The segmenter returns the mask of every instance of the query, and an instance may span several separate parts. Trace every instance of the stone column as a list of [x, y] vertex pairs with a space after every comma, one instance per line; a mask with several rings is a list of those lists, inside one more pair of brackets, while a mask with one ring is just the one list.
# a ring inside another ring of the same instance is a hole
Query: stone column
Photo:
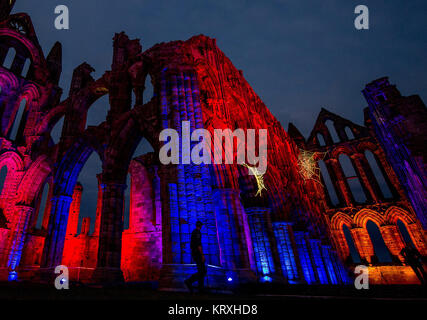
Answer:
[[283, 273], [286, 275], [287, 279], [290, 283], [300, 282], [303, 276], [301, 267], [298, 261], [298, 256], [292, 228], [292, 223], [288, 222], [274, 222], [273, 224], [274, 232], [276, 240], [278, 253], [280, 258], [281, 265]]
[[310, 245], [307, 240], [308, 234], [302, 231], [294, 231], [295, 241], [298, 253], [299, 260], [306, 283], [311, 284], [318, 282], [317, 273], [315, 273], [313, 262], [311, 256], [310, 249]]
[[330, 282], [329, 281], [325, 264], [324, 258], [322, 254], [321, 247], [321, 241], [317, 239], [309, 239], [309, 240], [311, 251], [312, 260], [316, 270], [318, 281], [319, 279], [320, 284], [327, 284]]
[[369, 164], [365, 158], [362, 154], [356, 154], [351, 156], [352, 160], [353, 160], [356, 167], [356, 172], [360, 175], [359, 179], [361, 184], [368, 190], [370, 197], [375, 203], [379, 203], [379, 198], [382, 194], [375, 177], [370, 170], [366, 170], [366, 168], [370, 168]]
[[355, 227], [350, 230], [353, 238], [354, 239], [354, 243], [359, 253], [359, 255], [361, 259], [365, 259], [368, 263], [371, 263], [371, 257], [375, 254], [373, 246], [368, 233], [366, 229], [364, 228], [359, 227]]
[[14, 224], [14, 228], [12, 238], [12, 245], [10, 250], [9, 255], [7, 266], [9, 269], [9, 280], [17, 280], [17, 273], [16, 269], [18, 268], [21, 258], [24, 244], [27, 233], [28, 226], [30, 218], [34, 211], [34, 207], [22, 205], [16, 205], [15, 210], [16, 220]]
[[410, 235], [411, 235], [415, 246], [422, 256], [427, 256], [427, 242], [426, 231], [423, 231], [421, 227], [416, 223], [412, 223], [412, 224], [407, 225], [408, 231]]
[[339, 253], [343, 260], [345, 260], [350, 254], [350, 250], [347, 241], [345, 237], [344, 232], [342, 229], [332, 229], [331, 232], [334, 241], [336, 246], [339, 251]]
[[102, 206], [104, 187], [105, 187], [103, 183], [102, 182], [102, 176], [101, 174], [97, 174], [98, 185], [97, 202], [94, 231], [93, 234], [95, 236], [99, 236], [101, 219], [102, 211]]
[[69, 235], [73, 236], [77, 234], [78, 230], [78, 225], [80, 212], [80, 208], [81, 200], [83, 189], [82, 185], [79, 183], [77, 183], [74, 189], [74, 190], [72, 198], [73, 198], [72, 202], [70, 206], [68, 221], [67, 226], [67, 230], [66, 234]]
[[103, 182], [104, 188], [102, 203], [102, 210], [99, 239], [99, 244], [97, 266], [94, 272], [93, 279], [96, 282], [112, 282], [123, 281], [123, 275], [121, 269], [121, 252], [122, 242], [123, 222], [124, 200], [124, 190], [126, 189], [126, 185], [121, 183], [113, 182], [107, 181], [109, 182]]
[[331, 284], [338, 284], [340, 279], [339, 271], [336, 266], [333, 258], [331, 252], [331, 246], [327, 245], [321, 245], [321, 251], [325, 267]]
[[391, 225], [384, 225], [380, 227], [380, 230], [384, 241], [389, 250], [392, 255], [398, 257], [400, 261], [404, 262], [404, 258], [400, 255], [400, 251], [404, 248], [405, 245], [399, 233], [397, 225], [393, 224], [389, 224]]
[[[214, 200], [217, 204], [215, 213], [218, 229], [223, 231], [218, 234], [220, 246], [221, 265], [229, 269], [250, 269], [251, 267], [252, 245], [251, 233], [248, 226], [245, 223], [245, 210], [242, 205], [237, 192], [232, 189], [218, 189], [214, 191]], [[267, 209], [263, 208], [251, 208], [251, 213], [256, 214], [263, 215]], [[247, 210], [246, 213], [250, 214]]]
[[331, 177], [333, 185], [337, 187], [336, 190], [337, 196], [344, 201], [343, 205], [348, 207], [352, 206], [352, 201], [350, 195], [350, 191], [346, 183], [346, 179], [339, 164], [338, 165], [338, 160], [334, 159], [327, 159], [329, 160], [325, 160], [325, 164], [329, 167], [331, 167], [333, 172], [336, 177], [336, 181], [334, 181], [333, 177]]
[[67, 195], [54, 195], [51, 200], [52, 204], [51, 211], [49, 218], [48, 234], [45, 240], [42, 259], [41, 267], [46, 268], [54, 268], [61, 264], [66, 231], [68, 221], [68, 217], [71, 201], [72, 203], [72, 197]]

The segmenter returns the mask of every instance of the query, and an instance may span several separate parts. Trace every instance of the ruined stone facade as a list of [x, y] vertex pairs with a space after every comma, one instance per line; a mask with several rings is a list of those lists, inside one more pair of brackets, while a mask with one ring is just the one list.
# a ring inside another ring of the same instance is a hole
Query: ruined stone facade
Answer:
[[[311, 138], [306, 141], [292, 124], [286, 132], [227, 57], [217, 47], [214, 39], [199, 35], [186, 41], [162, 43], [143, 51], [139, 40], [131, 40], [123, 33], [114, 35], [112, 66], [98, 79], [92, 79], [93, 68], [85, 62], [74, 70], [68, 97], [62, 100], [62, 90], [58, 85], [61, 73], [62, 47], [57, 42], [45, 58], [30, 20], [26, 14], [9, 15], [12, 3], [1, 0], [0, 43], [0, 169], [8, 168], [0, 197], [0, 280], [31, 279], [35, 281], [51, 281], [57, 265], [67, 265], [72, 280], [96, 283], [128, 281], [153, 281], [164, 287], [182, 287], [182, 280], [195, 269], [190, 253], [190, 235], [198, 219], [203, 221], [203, 245], [208, 265], [208, 286], [225, 287], [245, 282], [267, 281], [314, 284], [345, 284], [351, 281], [351, 264], [347, 260], [349, 250], [341, 226], [348, 225], [361, 257], [375, 269], [374, 253], [364, 224], [370, 219], [380, 227], [385, 242], [392, 255], [398, 257], [403, 240], [396, 226], [397, 220], [402, 220], [420, 252], [426, 254], [425, 229], [422, 207], [425, 203], [419, 192], [425, 192], [424, 176], [418, 178], [391, 160], [387, 145], [381, 135], [389, 128], [373, 116], [367, 119], [367, 127], [360, 127], [323, 110]], [[257, 181], [242, 164], [219, 165], [195, 164], [162, 165], [157, 157], [164, 142], [158, 141], [162, 129], [172, 128], [181, 133], [181, 121], [190, 121], [191, 132], [204, 127], [212, 133], [214, 129], [268, 129], [268, 169], [264, 176], [266, 190], [257, 196]], [[99, 184], [95, 221], [83, 220], [81, 233], [77, 230], [83, 189], [78, 180], [79, 173], [92, 152], [97, 152], [102, 162], [102, 172], [97, 173]], [[332, 205], [323, 184], [302, 175], [302, 150], [324, 153], [339, 199], [339, 205]], [[336, 159], [342, 153], [348, 154], [356, 165], [358, 177], [368, 198], [365, 204], [356, 204]], [[362, 155], [364, 149], [370, 149], [379, 160], [392, 194], [392, 199], [383, 199]], [[108, 117], [99, 125], [86, 127], [87, 112], [96, 100], [107, 94], [109, 98]], [[389, 271], [388, 282], [416, 282], [410, 269], [395, 259], [386, 266]], [[400, 142], [411, 146], [403, 156], [425, 173], [425, 157], [414, 153], [418, 142], [407, 139]], [[342, 142], [333, 144], [322, 123], [327, 118], [335, 120]], [[124, 191], [131, 188], [129, 228], [123, 229]], [[151, 144], [154, 152], [141, 155], [133, 153], [143, 137]], [[52, 128], [63, 116], [64, 122], [59, 143], [55, 144], [51, 137]], [[153, 99], [142, 101], [148, 75], [154, 88]], [[50, 187], [45, 212], [40, 212], [41, 192], [47, 183]], [[350, 141], [341, 130], [341, 124], [349, 124], [356, 138]], [[315, 134], [323, 132], [328, 146], [319, 146]], [[26, 104], [21, 119], [15, 119], [22, 101]], [[425, 108], [420, 100], [413, 99], [414, 108]], [[35, 227], [39, 215], [43, 215], [41, 228]], [[130, 186], [125, 185], [128, 173], [131, 178]], [[11, 64], [6, 64], [12, 51]]]

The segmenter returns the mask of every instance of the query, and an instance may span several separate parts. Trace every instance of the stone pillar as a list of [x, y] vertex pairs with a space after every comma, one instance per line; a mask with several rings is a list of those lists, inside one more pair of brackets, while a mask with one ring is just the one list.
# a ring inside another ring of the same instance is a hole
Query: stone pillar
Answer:
[[97, 174], [98, 184], [97, 203], [95, 221], [95, 223], [93, 235], [95, 236], [99, 236], [100, 230], [101, 219], [102, 211], [102, 206], [104, 187], [101, 180], [102, 175], [101, 174]]
[[97, 266], [94, 272], [93, 279], [96, 282], [112, 282], [123, 281], [123, 275], [121, 269], [121, 252], [122, 242], [123, 222], [124, 200], [124, 192], [126, 185], [121, 183], [113, 182], [107, 181], [109, 182], [103, 182], [104, 188], [102, 206], [102, 212], [100, 230]]
[[426, 231], [423, 231], [420, 226], [416, 223], [412, 223], [412, 224], [407, 225], [408, 231], [410, 235], [411, 235], [415, 246], [422, 256], [427, 256], [427, 242]]
[[350, 155], [356, 167], [356, 172], [360, 175], [359, 179], [363, 189], [363, 185], [369, 193], [370, 198], [376, 203], [379, 203], [379, 198], [382, 194], [376, 179], [372, 172], [368, 163], [363, 154], [356, 154], [354, 155]]
[[81, 200], [83, 189], [82, 185], [79, 183], [77, 183], [74, 189], [72, 200], [70, 207], [69, 215], [68, 219], [66, 235], [71, 235], [73, 236], [77, 234], [78, 230], [78, 225], [80, 212], [80, 208]]
[[288, 222], [274, 222], [273, 225], [275, 237], [276, 238], [277, 248], [283, 273], [287, 277], [288, 282], [293, 283], [300, 282], [303, 276], [301, 268], [298, 262], [298, 256], [292, 228], [292, 223]]
[[49, 189], [48, 196], [46, 200], [46, 203], [43, 215], [42, 226], [41, 225], [42, 230], [48, 230], [49, 220], [50, 215], [52, 206], [53, 190], [53, 183], [50, 183], [49, 185]]
[[355, 227], [350, 230], [356, 247], [358, 251], [361, 258], [361, 259], [365, 259], [368, 263], [371, 263], [371, 257], [375, 254], [373, 246], [371, 240], [367, 231], [366, 228], [356, 227]]
[[333, 238], [335, 242], [335, 244], [343, 260], [347, 259], [348, 256], [350, 256], [350, 250], [346, 239], [343, 230], [336, 229], [332, 229], [331, 232]]
[[328, 276], [329, 280], [331, 284], [339, 284], [339, 278], [340, 280], [339, 274], [339, 270], [337, 270], [334, 259], [333, 258], [331, 252], [331, 247], [328, 245], [321, 245], [321, 251], [324, 263]]
[[318, 282], [317, 275], [314, 270], [314, 268], [311, 256], [309, 244], [307, 240], [307, 233], [300, 231], [294, 231], [295, 240], [298, 253], [299, 259], [303, 273], [304, 278], [307, 284], [313, 284]]
[[[325, 160], [325, 164], [329, 167], [331, 167], [333, 172], [336, 177], [336, 181], [332, 181], [333, 185], [337, 187], [336, 190], [337, 196], [344, 201], [343, 205], [348, 207], [352, 206], [352, 201], [350, 195], [350, 191], [346, 183], [346, 180], [337, 159], [327, 159], [329, 160]], [[335, 180], [332, 178], [331, 176], [332, 180]]]
[[7, 266], [9, 270], [9, 280], [17, 280], [18, 275], [16, 271], [19, 265], [21, 258], [26, 236], [30, 218], [34, 211], [34, 208], [30, 206], [20, 205], [15, 206], [16, 212], [15, 210], [16, 219], [14, 222], [14, 228], [12, 238], [12, 245], [9, 254], [8, 262]]
[[405, 245], [400, 235], [397, 225], [393, 224], [389, 225], [384, 225], [380, 227], [380, 230], [384, 241], [391, 254], [396, 257], [399, 258], [400, 261], [404, 262], [404, 258], [400, 255], [400, 251], [404, 248]]
[[45, 240], [41, 266], [43, 268], [54, 268], [61, 264], [63, 251], [69, 212], [71, 202], [73, 197], [65, 195], [54, 195], [51, 200], [52, 204], [51, 211], [49, 219], [48, 234]]
[[88, 236], [90, 231], [90, 217], [84, 217], [82, 222], [81, 231], [81, 235], [83, 235]]
[[251, 233], [252, 244], [254, 253], [257, 270], [261, 276], [266, 275], [271, 276], [275, 274], [281, 275], [282, 271], [280, 265], [280, 259], [275, 250], [272, 250], [272, 247], [277, 247], [273, 241], [271, 234], [272, 228], [269, 213], [269, 208], [253, 207], [245, 210], [248, 216], [248, 220]]
[[317, 273], [317, 276], [320, 284], [328, 284], [329, 282], [326, 269], [324, 258], [322, 254], [321, 248], [321, 244], [320, 240], [316, 239], [309, 239], [309, 241], [311, 249], [311, 253], [314, 266]]
[[389, 163], [384, 153], [381, 149], [378, 149], [374, 154], [377, 158], [379, 163], [377, 163], [379, 167], [383, 170], [383, 175], [393, 196], [393, 197], [398, 198], [398, 197], [403, 198], [405, 197], [405, 191], [403, 190], [394, 170]]
[[[251, 269], [251, 264], [250, 256], [253, 256], [252, 245], [252, 241], [251, 234], [254, 232], [245, 226], [245, 210], [240, 201], [237, 191], [230, 189], [219, 189], [214, 191], [214, 200], [216, 203], [216, 218], [218, 230], [223, 230], [218, 234], [220, 246], [221, 266], [231, 269]], [[251, 208], [253, 214], [260, 213], [258, 208]], [[259, 208], [264, 212], [266, 208]], [[247, 215], [251, 213], [246, 210]], [[249, 225], [252, 223], [249, 220]]]

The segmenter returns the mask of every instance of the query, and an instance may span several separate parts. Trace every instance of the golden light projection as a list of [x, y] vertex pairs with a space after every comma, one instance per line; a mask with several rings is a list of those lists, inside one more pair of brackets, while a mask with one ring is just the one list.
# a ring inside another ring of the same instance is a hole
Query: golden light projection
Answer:
[[325, 157], [326, 153], [315, 152], [311, 152], [306, 150], [300, 149], [300, 153], [298, 157], [298, 161], [299, 171], [304, 180], [304, 182], [308, 180], [312, 180], [322, 185], [320, 177], [320, 169], [318, 165], [317, 166], [317, 161], [321, 160]]
[[95, 93], [98, 94], [105, 94], [109, 92], [109, 90], [107, 88], [103, 87], [96, 87], [95, 89]]
[[256, 180], [258, 188], [258, 190], [255, 196], [259, 196], [258, 195], [262, 196], [262, 190], [267, 190], [264, 183], [263, 174], [259, 174], [258, 170], [257, 169], [246, 164], [242, 164], [251, 171]]

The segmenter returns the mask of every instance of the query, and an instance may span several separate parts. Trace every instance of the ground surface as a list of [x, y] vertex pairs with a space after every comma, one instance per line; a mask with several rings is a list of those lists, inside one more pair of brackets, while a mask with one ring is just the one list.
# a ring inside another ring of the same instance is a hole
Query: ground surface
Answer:
[[166, 300], [179, 301], [191, 299], [201, 301], [208, 300], [273, 300], [285, 298], [294, 300], [305, 299], [323, 300], [332, 299], [344, 300], [348, 299], [363, 300], [420, 301], [427, 303], [427, 287], [417, 286], [372, 286], [367, 290], [356, 290], [353, 286], [340, 287], [292, 285], [288, 286], [261, 285], [240, 287], [228, 292], [221, 292], [209, 291], [203, 294], [196, 292], [192, 294], [180, 291], [166, 291], [154, 289], [150, 285], [138, 283], [103, 286], [93, 286], [71, 283], [68, 290], [57, 290], [54, 285], [19, 282], [0, 283], [0, 300], [111, 300]]

